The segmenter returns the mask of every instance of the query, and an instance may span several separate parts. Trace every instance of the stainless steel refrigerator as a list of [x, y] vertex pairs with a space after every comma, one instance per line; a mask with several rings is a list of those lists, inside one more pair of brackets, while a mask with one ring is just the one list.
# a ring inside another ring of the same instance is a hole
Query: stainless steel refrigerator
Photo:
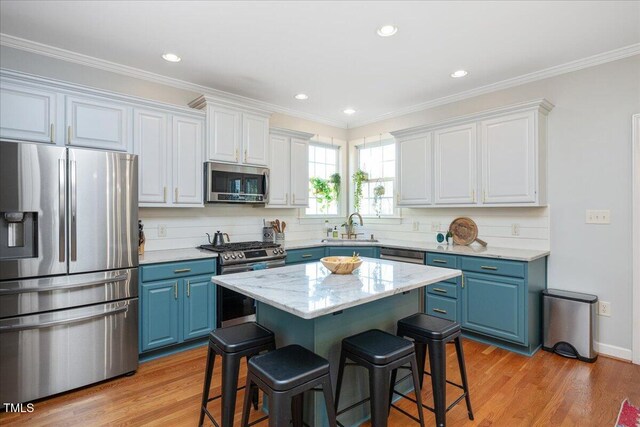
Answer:
[[137, 370], [138, 364], [138, 303], [137, 156], [123, 153], [0, 141], [0, 402], [23, 403]]

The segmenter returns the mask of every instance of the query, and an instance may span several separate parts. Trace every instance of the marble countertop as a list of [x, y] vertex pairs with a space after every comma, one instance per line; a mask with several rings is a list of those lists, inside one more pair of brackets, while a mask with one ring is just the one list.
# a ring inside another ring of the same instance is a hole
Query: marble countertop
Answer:
[[275, 269], [260, 270], [212, 277], [212, 282], [250, 297], [254, 299], [305, 319], [311, 319], [424, 286], [462, 275], [460, 270], [450, 269], [363, 257], [364, 263], [354, 273], [347, 275], [332, 274], [319, 262], [287, 266]]
[[452, 245], [440, 245], [436, 243], [424, 242], [415, 242], [385, 239], [382, 239], [377, 242], [349, 240], [322, 242], [318, 240], [285, 241], [285, 249], [290, 250], [314, 247], [333, 246], [371, 246], [415, 250], [430, 252], [450, 253], [455, 255], [476, 256], [480, 257], [506, 259], [529, 262], [550, 255], [550, 251], [546, 250], [504, 248], [491, 246], [483, 247], [476, 244], [468, 246]]
[[218, 257], [217, 253], [197, 248], [187, 248], [185, 249], [172, 249], [168, 250], [146, 251], [143, 255], [139, 256], [139, 265], [160, 263], [178, 261], [212, 258]]

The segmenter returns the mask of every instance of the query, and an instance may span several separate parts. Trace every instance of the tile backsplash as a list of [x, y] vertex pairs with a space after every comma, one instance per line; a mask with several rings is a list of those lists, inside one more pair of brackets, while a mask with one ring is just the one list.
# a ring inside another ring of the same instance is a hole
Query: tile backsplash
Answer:
[[[277, 218], [287, 223], [286, 236], [287, 241], [299, 240], [320, 239], [324, 237], [323, 227], [324, 219], [299, 218], [297, 209], [269, 209], [261, 207], [222, 205], [215, 205], [202, 208], [139, 208], [139, 217], [145, 225], [146, 251], [195, 247], [208, 242], [205, 233], [213, 234], [218, 230], [228, 233], [233, 241], [262, 240], [263, 219], [270, 220]], [[379, 239], [394, 239], [410, 241], [435, 242], [437, 231], [445, 231], [452, 220], [459, 216], [469, 216], [479, 225], [479, 237], [492, 246], [503, 247], [546, 250], [550, 248], [550, 207], [537, 208], [472, 208], [402, 209], [402, 217], [388, 220], [364, 219], [364, 227], [357, 229], [367, 237], [372, 234]], [[166, 237], [158, 237], [160, 226], [166, 227]], [[330, 220], [331, 226], [342, 224], [343, 218]], [[513, 235], [515, 225], [517, 235]]]

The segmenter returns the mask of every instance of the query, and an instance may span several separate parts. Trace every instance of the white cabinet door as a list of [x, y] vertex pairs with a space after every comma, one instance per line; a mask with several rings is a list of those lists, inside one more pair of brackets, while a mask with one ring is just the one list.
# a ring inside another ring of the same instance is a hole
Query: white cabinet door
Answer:
[[208, 106], [208, 115], [207, 156], [209, 160], [236, 163], [240, 162], [240, 146], [241, 118], [242, 114], [238, 111], [215, 106]]
[[435, 204], [476, 204], [477, 174], [477, 164], [476, 147], [477, 143], [475, 123], [463, 125], [434, 131]]
[[481, 128], [482, 172], [483, 203], [524, 203], [536, 201], [536, 183], [537, 179], [536, 164], [535, 112], [528, 112], [484, 121], [480, 123]]
[[290, 206], [308, 206], [309, 184], [309, 141], [295, 138], [291, 138], [291, 147], [290, 151], [291, 155], [291, 195]]
[[267, 166], [268, 162], [269, 128], [269, 119], [261, 116], [245, 113], [242, 115], [243, 131], [242, 129], [243, 151], [243, 163], [254, 165]]
[[172, 120], [173, 158], [173, 203], [178, 204], [188, 204], [203, 205], [203, 191], [203, 122], [199, 119], [175, 115]]
[[428, 205], [432, 203], [432, 150], [431, 133], [413, 136], [397, 140], [396, 150], [397, 150], [396, 158], [398, 161], [396, 173], [397, 187], [396, 203], [400, 206], [404, 205], [413, 206]]
[[3, 81], [0, 86], [0, 138], [38, 142], [55, 143], [56, 104], [56, 92], [18, 85]]
[[167, 115], [161, 112], [135, 109], [134, 114], [134, 152], [138, 154], [139, 182], [139, 203], [144, 204], [148, 203], [160, 206], [168, 204], [168, 190], [170, 186], [170, 164], [168, 158], [170, 153], [167, 129]]
[[287, 206], [289, 201], [290, 181], [291, 176], [290, 167], [290, 142], [288, 137], [277, 135], [271, 135], [269, 147], [270, 154], [269, 169], [270, 173], [269, 180], [269, 194], [267, 207], [277, 206], [275, 207]]
[[129, 120], [130, 108], [123, 104], [102, 99], [67, 96], [66, 102], [67, 141], [68, 145], [119, 151], [129, 151]]

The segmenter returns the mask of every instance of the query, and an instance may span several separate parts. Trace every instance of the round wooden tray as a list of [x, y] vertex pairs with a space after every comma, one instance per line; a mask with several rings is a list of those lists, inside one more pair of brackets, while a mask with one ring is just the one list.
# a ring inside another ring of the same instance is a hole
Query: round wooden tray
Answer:
[[466, 217], [458, 217], [450, 224], [449, 231], [452, 233], [454, 244], [461, 245], [469, 245], [475, 241], [479, 243], [483, 246], [487, 246], [487, 243], [482, 240], [477, 238], [478, 232], [477, 224], [470, 218]]

